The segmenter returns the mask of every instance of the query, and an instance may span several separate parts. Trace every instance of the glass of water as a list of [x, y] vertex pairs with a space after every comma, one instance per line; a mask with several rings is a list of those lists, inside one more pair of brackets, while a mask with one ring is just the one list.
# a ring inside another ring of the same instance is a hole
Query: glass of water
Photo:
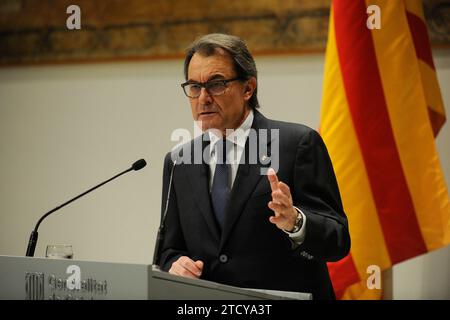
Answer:
[[46, 252], [46, 258], [59, 259], [72, 259], [73, 257], [73, 252], [72, 245], [64, 245], [59, 244], [55, 245], [47, 245]]

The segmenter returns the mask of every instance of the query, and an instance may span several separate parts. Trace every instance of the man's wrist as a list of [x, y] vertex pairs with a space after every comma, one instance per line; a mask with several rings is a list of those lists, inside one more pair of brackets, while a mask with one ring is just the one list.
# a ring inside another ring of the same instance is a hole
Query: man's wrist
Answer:
[[303, 222], [303, 216], [300, 210], [295, 207], [293, 207], [293, 208], [297, 214], [295, 222], [293, 228], [290, 230], [284, 230], [288, 233], [297, 233], [302, 228]]

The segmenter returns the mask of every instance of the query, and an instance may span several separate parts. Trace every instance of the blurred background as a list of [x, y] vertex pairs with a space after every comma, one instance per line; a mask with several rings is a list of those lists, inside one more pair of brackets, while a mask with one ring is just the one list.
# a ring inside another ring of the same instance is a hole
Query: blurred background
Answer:
[[[30, 232], [42, 214], [89, 188], [127, 168], [137, 159], [146, 158], [148, 165], [143, 171], [129, 173], [52, 215], [41, 225], [35, 256], [44, 256], [46, 244], [65, 243], [73, 245], [75, 259], [149, 264], [152, 260], [154, 244], [160, 216], [163, 157], [179, 141], [171, 141], [171, 133], [179, 127], [194, 132], [188, 100], [181, 89], [184, 48], [199, 35], [212, 32], [234, 33], [245, 39], [254, 55], [258, 69], [259, 100], [263, 114], [271, 118], [305, 124], [318, 130], [319, 124], [330, 1], [259, 1], [255, 2], [227, 1], [124, 1], [76, 1], [81, 11], [81, 30], [67, 30], [66, 21], [71, 14], [65, 11], [73, 1], [1, 0], [0, 8], [0, 255], [24, 255]], [[396, 265], [392, 272], [393, 299], [450, 299], [450, 248], [447, 247]], [[436, 70], [446, 111], [450, 103], [450, 29], [448, 1], [425, 1], [425, 11]], [[450, 130], [448, 120], [435, 140], [447, 184], [450, 185]]]

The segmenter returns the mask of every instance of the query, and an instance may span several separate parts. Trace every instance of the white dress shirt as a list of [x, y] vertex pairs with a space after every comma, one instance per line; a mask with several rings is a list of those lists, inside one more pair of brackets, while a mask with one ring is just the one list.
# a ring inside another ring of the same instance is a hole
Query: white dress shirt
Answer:
[[[232, 189], [237, 172], [240, 160], [241, 157], [245, 148], [246, 140], [249, 134], [253, 121], [254, 116], [251, 110], [247, 117], [238, 129], [234, 130], [226, 137], [227, 141], [232, 142], [228, 145], [232, 146], [232, 148], [227, 148], [227, 161], [230, 165], [231, 171], [231, 182], [230, 189]], [[222, 136], [218, 136], [214, 130], [210, 130], [208, 131], [210, 142], [210, 160], [209, 164], [210, 172], [210, 177], [209, 186], [211, 191], [215, 171], [215, 167], [217, 162], [216, 148], [215, 147], [218, 141], [222, 140]]]
[[[252, 125], [254, 117], [252, 109], [240, 127], [228, 134], [226, 138], [230, 143], [231, 148], [226, 148], [227, 155], [226, 160], [230, 164], [231, 174], [231, 181], [230, 190], [232, 189], [237, 172], [241, 157], [245, 148], [246, 141]], [[216, 134], [215, 130], [209, 130], [207, 131], [210, 141], [210, 157], [209, 166], [210, 174], [209, 187], [211, 191], [217, 160], [216, 149], [215, 147], [218, 141], [222, 140], [222, 136]], [[300, 230], [295, 233], [285, 232], [293, 242], [293, 249], [299, 245], [304, 241], [305, 235], [306, 216], [298, 208], [294, 207], [302, 216], [303, 220], [303, 224]]]

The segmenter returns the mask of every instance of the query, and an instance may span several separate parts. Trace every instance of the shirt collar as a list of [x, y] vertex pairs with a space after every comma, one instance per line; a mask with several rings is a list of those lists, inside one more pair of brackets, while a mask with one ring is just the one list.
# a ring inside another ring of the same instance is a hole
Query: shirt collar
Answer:
[[[250, 111], [243, 123], [236, 129], [230, 134], [226, 138], [227, 140], [243, 148], [245, 147], [246, 140], [248, 136], [253, 122], [254, 116], [253, 110]], [[213, 130], [208, 130], [208, 132], [210, 143], [210, 150], [214, 150], [215, 145], [218, 141], [222, 139], [222, 137], [215, 134]]]

